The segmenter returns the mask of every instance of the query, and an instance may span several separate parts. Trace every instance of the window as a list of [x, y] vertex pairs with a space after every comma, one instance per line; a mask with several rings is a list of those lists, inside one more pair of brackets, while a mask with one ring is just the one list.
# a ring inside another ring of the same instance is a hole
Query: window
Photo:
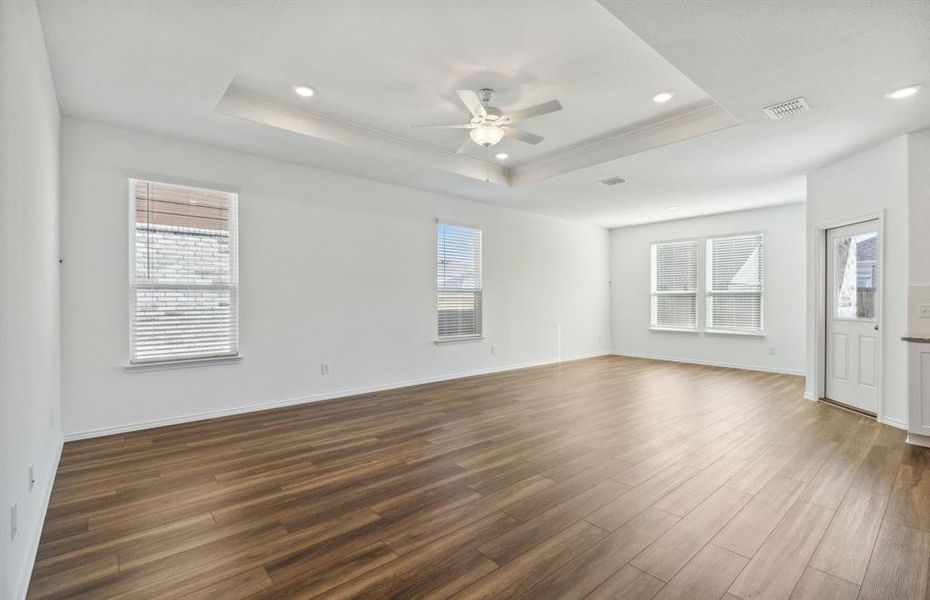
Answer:
[[695, 330], [697, 326], [697, 256], [698, 242], [694, 240], [656, 243], [652, 244], [652, 311], [651, 324], [652, 328]]
[[706, 328], [712, 330], [759, 333], [763, 328], [763, 234], [730, 237], [710, 238], [706, 242]]
[[834, 315], [836, 319], [856, 319], [875, 320], [876, 291], [878, 282], [878, 232], [872, 231], [836, 239], [834, 245], [835, 274], [834, 289], [835, 304]]
[[437, 226], [437, 289], [438, 341], [474, 338], [482, 336], [482, 231], [477, 229], [439, 222]]
[[236, 222], [237, 194], [134, 179], [129, 181], [132, 218], [130, 246], [133, 259], [130, 266], [130, 364], [231, 356], [238, 354], [238, 302]]

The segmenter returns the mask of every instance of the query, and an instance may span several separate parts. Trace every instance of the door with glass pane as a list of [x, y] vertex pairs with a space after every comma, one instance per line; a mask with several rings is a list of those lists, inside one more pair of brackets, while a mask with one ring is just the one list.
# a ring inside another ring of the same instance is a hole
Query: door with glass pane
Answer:
[[827, 230], [826, 298], [827, 302], [826, 329], [826, 371], [825, 394], [827, 399], [873, 414], [878, 413], [878, 384], [881, 356], [879, 331], [880, 299], [879, 223], [877, 219]]

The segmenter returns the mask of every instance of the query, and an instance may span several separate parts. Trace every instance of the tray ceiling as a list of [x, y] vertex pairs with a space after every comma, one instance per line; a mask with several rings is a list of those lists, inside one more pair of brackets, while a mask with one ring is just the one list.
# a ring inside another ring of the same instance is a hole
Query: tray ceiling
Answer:
[[[895, 135], [930, 126], [930, 87], [908, 101], [890, 102], [883, 93], [910, 83], [930, 83], [930, 4], [922, 0], [861, 1], [851, 11], [846, 0], [659, 2], [653, 0], [479, 1], [228, 2], [224, 0], [38, 0], [62, 115], [119, 125], [363, 177], [606, 226], [624, 225], [804, 200], [804, 173]], [[536, 147], [508, 140], [493, 148], [511, 155], [504, 164], [478, 146], [456, 155], [463, 131], [411, 130], [409, 124], [465, 121], [466, 114], [455, 98], [456, 89], [495, 88], [495, 105], [508, 110], [558, 98], [565, 110], [527, 121], [522, 127], [547, 139]], [[768, 121], [761, 108], [799, 95], [807, 98], [812, 111], [781, 121]], [[303, 102], [290, 91], [296, 82], [315, 86], [317, 95]], [[677, 94], [671, 103], [655, 105], [651, 95], [669, 88]], [[628, 183], [607, 188], [599, 180], [621, 175]]]

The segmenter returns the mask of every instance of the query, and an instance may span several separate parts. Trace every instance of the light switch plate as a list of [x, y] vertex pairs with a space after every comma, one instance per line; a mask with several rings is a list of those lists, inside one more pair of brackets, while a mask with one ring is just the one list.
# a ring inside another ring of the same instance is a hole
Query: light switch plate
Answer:
[[918, 306], [918, 318], [923, 319], [930, 319], [930, 304], [922, 304]]

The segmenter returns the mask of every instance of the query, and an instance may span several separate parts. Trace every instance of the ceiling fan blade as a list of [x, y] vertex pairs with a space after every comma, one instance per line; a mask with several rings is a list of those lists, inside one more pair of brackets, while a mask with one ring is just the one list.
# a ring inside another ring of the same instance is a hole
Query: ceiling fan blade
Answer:
[[412, 128], [426, 128], [449, 129], [470, 129], [474, 127], [472, 124], [469, 123], [465, 124], [449, 124], [427, 125], [411, 125]]
[[562, 106], [558, 100], [554, 100], [526, 108], [502, 115], [499, 120], [507, 123], [511, 123], [540, 116], [561, 110]]
[[462, 143], [456, 151], [457, 154], [464, 154], [466, 150], [472, 142], [470, 138], [467, 134]]
[[476, 92], [469, 90], [459, 90], [457, 93], [461, 100], [473, 117], [484, 117], [488, 115]]
[[541, 136], [524, 131], [513, 127], [507, 126], [509, 127], [504, 127], [506, 136], [528, 144], [536, 145], [545, 139]]

